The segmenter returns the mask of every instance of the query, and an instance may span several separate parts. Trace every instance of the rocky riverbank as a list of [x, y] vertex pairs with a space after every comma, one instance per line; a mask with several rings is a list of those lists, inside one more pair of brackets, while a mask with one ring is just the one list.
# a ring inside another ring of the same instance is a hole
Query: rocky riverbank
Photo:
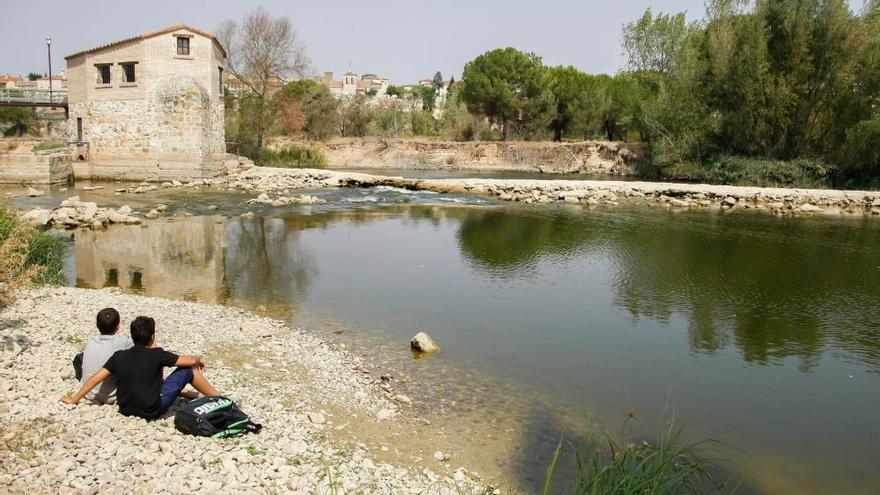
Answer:
[[424, 139], [378, 138], [343, 138], [322, 142], [304, 142], [282, 137], [276, 137], [269, 140], [269, 149], [279, 149], [293, 144], [304, 145], [320, 150], [325, 157], [329, 166], [340, 168], [390, 168], [536, 172], [554, 174], [631, 175], [635, 173], [637, 164], [644, 154], [644, 146], [639, 144], [602, 141], [591, 141], [567, 143], [543, 142], [459, 142]]
[[357, 173], [302, 169], [281, 169], [254, 167], [227, 177], [227, 187], [266, 194], [286, 194], [290, 190], [306, 188], [391, 186], [411, 190], [484, 195], [500, 200], [527, 203], [565, 203], [592, 206], [628, 203], [679, 209], [735, 210], [753, 210], [770, 212], [781, 215], [880, 215], [880, 192], [809, 189], [770, 188], [628, 181], [493, 179], [418, 179], [381, 176]]
[[[394, 463], [381, 460], [397, 450], [381, 442], [371, 442], [383, 428], [406, 428], [408, 438], [423, 435], [431, 427], [408, 416], [408, 399], [394, 399], [380, 393], [384, 381], [367, 373], [362, 359], [311, 334], [287, 328], [284, 324], [233, 308], [126, 295], [113, 290], [46, 288], [30, 291], [0, 315], [0, 491], [16, 493], [140, 493], [214, 493], [222, 489], [236, 493], [485, 493], [485, 487], [467, 470], [453, 467], [444, 453], [427, 451], [402, 455]], [[78, 389], [70, 362], [94, 330], [94, 314], [105, 306], [116, 307], [123, 316], [123, 327], [137, 315], [151, 315], [157, 319], [157, 342], [166, 349], [205, 356], [207, 378], [265, 427], [261, 434], [221, 440], [185, 436], [175, 431], [171, 416], [152, 422], [120, 416], [114, 407], [82, 403], [74, 408], [58, 402], [59, 397]]]

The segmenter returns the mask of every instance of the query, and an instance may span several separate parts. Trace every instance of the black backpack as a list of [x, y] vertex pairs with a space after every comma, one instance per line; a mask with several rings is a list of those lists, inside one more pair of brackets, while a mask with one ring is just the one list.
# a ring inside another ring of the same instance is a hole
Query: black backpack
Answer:
[[254, 422], [244, 413], [239, 409], [231, 399], [220, 396], [214, 397], [205, 397], [193, 400], [179, 407], [175, 414], [175, 426], [177, 430], [185, 434], [217, 438], [241, 435], [251, 432], [258, 433], [263, 427], [259, 424]]

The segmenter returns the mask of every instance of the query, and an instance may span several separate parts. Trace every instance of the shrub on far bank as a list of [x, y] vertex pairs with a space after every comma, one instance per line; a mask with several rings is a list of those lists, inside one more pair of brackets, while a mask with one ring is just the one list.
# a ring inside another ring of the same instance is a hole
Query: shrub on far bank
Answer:
[[275, 150], [264, 150], [260, 161], [260, 165], [268, 167], [285, 168], [322, 168], [326, 166], [326, 158], [321, 150], [307, 146], [295, 145], [291, 145]]
[[56, 285], [63, 283], [63, 241], [47, 231], [33, 227], [24, 221], [12, 210], [4, 205], [0, 205], [0, 308], [13, 302], [18, 291], [32, 285], [47, 284]]
[[666, 180], [676, 180], [714, 184], [768, 187], [826, 188], [833, 186], [837, 175], [837, 168], [820, 160], [810, 159], [797, 159], [788, 161], [736, 156], [719, 156], [703, 164], [688, 162], [678, 163], [664, 168], [660, 173], [660, 178]]

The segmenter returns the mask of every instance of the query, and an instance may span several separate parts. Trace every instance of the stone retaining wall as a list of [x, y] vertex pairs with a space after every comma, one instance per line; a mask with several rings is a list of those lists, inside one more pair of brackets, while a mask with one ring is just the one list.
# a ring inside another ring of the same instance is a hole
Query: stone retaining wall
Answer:
[[68, 183], [73, 180], [73, 170], [68, 156], [55, 154], [0, 154], [0, 183], [29, 184], [55, 184]]

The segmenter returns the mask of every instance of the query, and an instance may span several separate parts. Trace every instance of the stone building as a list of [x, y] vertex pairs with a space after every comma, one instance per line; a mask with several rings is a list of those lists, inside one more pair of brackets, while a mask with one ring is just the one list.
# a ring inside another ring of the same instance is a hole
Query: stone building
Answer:
[[68, 132], [70, 141], [75, 141], [74, 170], [77, 177], [147, 180], [189, 179], [216, 176], [222, 172], [225, 155], [223, 80], [226, 50], [212, 34], [183, 24], [176, 25], [110, 43], [67, 56], [67, 84], [69, 111]]
[[366, 74], [359, 78], [356, 73], [350, 71], [344, 74], [343, 79], [335, 80], [333, 72], [325, 72], [323, 75], [315, 77], [316, 81], [324, 85], [330, 89], [331, 93], [338, 98], [349, 98], [358, 95], [364, 95], [371, 96], [373, 101], [377, 101], [387, 97], [386, 91], [389, 85], [389, 78], [370, 73]]

